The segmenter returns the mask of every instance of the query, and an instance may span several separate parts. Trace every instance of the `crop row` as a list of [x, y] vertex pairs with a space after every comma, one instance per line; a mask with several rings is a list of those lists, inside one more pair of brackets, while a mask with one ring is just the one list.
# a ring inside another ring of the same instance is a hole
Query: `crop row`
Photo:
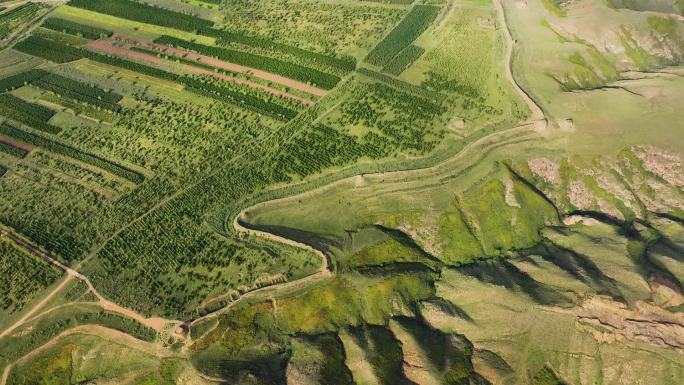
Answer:
[[69, 157], [91, 165], [138, 184], [144, 182], [144, 176], [137, 172], [125, 167], [93, 154], [87, 153], [72, 147], [35, 134], [30, 133], [4, 123], [0, 128], [0, 134], [8, 136], [31, 145], [43, 148], [57, 154]]
[[28, 84], [44, 75], [43, 71], [35, 70], [30, 70], [15, 75], [0, 79], [0, 93], [10, 91]]
[[87, 25], [85, 25], [71, 21], [57, 18], [48, 18], [41, 26], [45, 28], [70, 34], [90, 39], [98, 39], [102, 36], [111, 36], [112, 32], [107, 30]]
[[217, 47], [200, 44], [168, 36], [163, 36], [155, 40], [155, 43], [176, 46], [233, 63], [244, 66], [261, 70], [296, 80], [309, 83], [325, 89], [333, 89], [341, 79], [334, 75], [296, 64], [272, 58], [226, 48]]
[[415, 5], [406, 16], [367, 56], [365, 60], [370, 64], [382, 67], [386, 65], [398, 54], [412, 43], [425, 31], [438, 15], [440, 7], [428, 5]]
[[376, 81], [378, 81], [398, 90], [420, 96], [431, 100], [438, 101], [444, 100], [445, 95], [439, 93], [431, 90], [428, 90], [410, 83], [401, 80], [381, 73], [364, 68], [359, 68], [358, 73]]
[[256, 112], [268, 115], [278, 119], [289, 120], [296, 116], [297, 112], [275, 103], [270, 102], [259, 97], [236, 91], [223, 87], [205, 82], [198, 79], [184, 78], [184, 83], [189, 90], [196, 93], [235, 104], [245, 108], [250, 109]]
[[[53, 56], [58, 55], [57, 60], [67, 57], [73, 60], [84, 58], [162, 79], [177, 82], [186, 86], [189, 91], [221, 101], [226, 101], [264, 113], [274, 116], [289, 119], [296, 115], [296, 112], [266, 101], [241, 93], [237, 93], [225, 87], [219, 87], [213, 86], [187, 76], [176, 74], [153, 67], [112, 56], [105, 55], [32, 36], [21, 42], [25, 44], [15, 46], [18, 50], [53, 61]], [[34, 49], [34, 47], [51, 47], [47, 50], [41, 49]], [[54, 54], [60, 51], [64, 54]]]
[[301, 59], [312, 61], [325, 66], [336, 68], [343, 71], [348, 72], [355, 70], [356, 66], [356, 60], [352, 57], [338, 58], [276, 42], [267, 39], [245, 35], [241, 33], [213, 29], [204, 31], [204, 34], [217, 38], [217, 44], [224, 45], [234, 43], [271, 50], [277, 51], [288, 54]]
[[45, 39], [40, 37], [31, 36], [16, 44], [13, 48], [20, 51], [37, 57], [41, 57], [56, 63], [64, 63], [74, 61], [84, 57], [84, 50], [64, 44]]
[[8, 170], [4, 166], [0, 165], [0, 177], [4, 176]]
[[27, 102], [10, 94], [2, 94], [0, 97], [0, 115], [20, 122], [39, 130], [52, 134], [58, 133], [61, 129], [46, 122], [56, 113], [54, 111], [39, 105]]
[[65, 97], [94, 106], [114, 111], [118, 111], [121, 107], [117, 104], [122, 98], [122, 96], [113, 92], [104, 90], [95, 86], [86, 84], [52, 73], [41, 71], [45, 73], [31, 83], [36, 86], [59, 95]]
[[194, 32], [217, 38], [219, 42], [228, 43], [235, 43], [273, 50], [292, 55], [299, 58], [312, 61], [348, 72], [353, 71], [356, 67], [356, 62], [352, 57], [337, 58], [272, 41], [268, 39], [253, 37], [238, 33], [220, 30], [213, 28], [213, 22], [193, 16], [127, 0], [110, 0], [106, 1], [96, 0], [71, 0], [70, 5], [76, 7], [144, 23]]
[[213, 22], [193, 16], [160, 8], [129, 0], [71, 0], [68, 5], [139, 22], [184, 30], [192, 32], [204, 30], [213, 26]]
[[425, 50], [422, 48], [411, 44], [393, 58], [382, 70], [393, 75], [398, 76], [405, 70], [423, 54]]
[[0, 143], [0, 152], [19, 158], [21, 158], [25, 157], [28, 152], [22, 149], [13, 146], [7, 143], [1, 142]]
[[0, 15], [0, 39], [2, 39], [22, 24], [30, 20], [44, 6], [40, 4], [28, 2]]

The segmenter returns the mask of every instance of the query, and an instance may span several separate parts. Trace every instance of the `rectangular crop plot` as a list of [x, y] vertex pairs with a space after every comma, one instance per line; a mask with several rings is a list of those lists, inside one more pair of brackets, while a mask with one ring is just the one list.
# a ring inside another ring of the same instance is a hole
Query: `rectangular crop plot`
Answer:
[[122, 96], [113, 92], [104, 90], [95, 86], [82, 83], [56, 74], [44, 71], [43, 75], [33, 81], [32, 84], [45, 90], [53, 92], [58, 95], [97, 107], [99, 107], [113, 111], [118, 111], [121, 107], [117, 104], [122, 98]]
[[424, 49], [420, 47], [414, 45], [410, 45], [402, 51], [393, 58], [383, 69], [386, 72], [396, 76], [400, 75], [404, 71], [424, 53]]
[[406, 16], [367, 56], [365, 61], [373, 65], [382, 67], [388, 64], [394, 57], [411, 44], [425, 31], [438, 15], [440, 7], [427, 5], [415, 5]]
[[[19, 311], [39, 292], [45, 289], [59, 278], [62, 274], [61, 270], [38, 257], [28, 253], [16, 246], [6, 237], [0, 235], [0, 279], [3, 283], [0, 293], [0, 304], [2, 308], [10, 312]], [[4, 173], [0, 165], [0, 176]]]
[[37, 15], [37, 13], [43, 6], [43, 5], [30, 2], [16, 7], [0, 15], [0, 39], [5, 37], [14, 31], [18, 27], [27, 22]]
[[35, 70], [29, 70], [31, 71], [22, 72], [18, 74], [1, 79], [0, 80], [0, 92], [6, 92], [23, 86], [29, 84], [45, 74], [45, 71]]
[[96, 155], [85, 152], [65, 144], [63, 144], [41, 136], [27, 132], [7, 124], [0, 125], [0, 135], [4, 135], [37, 147], [43, 148], [57, 154], [69, 157], [91, 165], [118, 176], [137, 184], [144, 182], [144, 176], [139, 173], [124, 166], [115, 163]]
[[13, 48], [24, 53], [49, 60], [58, 63], [64, 63], [74, 61], [83, 58], [83, 51], [79, 48], [70, 46], [57, 42], [34, 36], [30, 36], [30, 37], [16, 44]]
[[324, 89], [331, 89], [340, 81], [339, 77], [310, 68], [272, 58], [225, 48], [216, 47], [199, 44], [167, 36], [163, 36], [155, 40], [155, 43], [179, 47], [190, 50], [236, 64], [265, 71], [270, 73], [279, 75], [287, 78], [304, 82], [308, 82]]
[[102, 36], [111, 36], [112, 32], [107, 30], [74, 22], [72, 21], [56, 18], [48, 18], [42, 25], [42, 27], [61, 32], [64, 32], [72, 35], [81, 36], [90, 39], [98, 39]]
[[231, 32], [227, 31], [211, 30], [204, 33], [217, 38], [217, 43], [222, 44], [235, 43], [255, 47], [279, 51], [302, 59], [311, 61], [347, 72], [353, 71], [356, 67], [356, 60], [351, 57], [341, 59], [310, 51], [284, 44], [275, 42], [271, 40], [257, 37], [248, 36], [241, 33]]
[[71, 0], [69, 3], [70, 6], [76, 7], [135, 21], [166, 27], [176, 28], [186, 31], [199, 31], [213, 27], [213, 22], [193, 16], [156, 7], [129, 0]]
[[52, 134], [58, 133], [61, 129], [46, 122], [54, 116], [55, 111], [39, 105], [27, 102], [10, 94], [4, 94], [0, 96], [0, 115], [4, 116], [8, 118], [25, 124], [33, 128]]

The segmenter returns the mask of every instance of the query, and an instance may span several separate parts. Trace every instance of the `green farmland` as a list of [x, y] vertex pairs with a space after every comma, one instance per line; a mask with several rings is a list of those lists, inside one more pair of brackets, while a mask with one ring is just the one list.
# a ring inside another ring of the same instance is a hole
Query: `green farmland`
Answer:
[[577, 0], [75, 0], [41, 1], [0, 1], [0, 385], [402, 384], [406, 385], [679, 384], [684, 374], [684, 5], [679, 0], [609, 1]]

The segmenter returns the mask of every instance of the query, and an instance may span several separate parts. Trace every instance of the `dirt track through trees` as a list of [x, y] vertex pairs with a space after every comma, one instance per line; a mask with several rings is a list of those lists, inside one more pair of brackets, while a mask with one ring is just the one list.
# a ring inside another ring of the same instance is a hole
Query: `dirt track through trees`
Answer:
[[35, 246], [6, 230], [0, 229], [0, 236], [4, 236], [10, 239], [29, 252], [43, 259], [49, 263], [65, 271], [68, 275], [62, 283], [52, 291], [40, 302], [36, 305], [19, 320], [0, 334], [0, 338], [4, 337], [20, 326], [34, 314], [51, 298], [63, 288], [74, 277], [83, 281], [91, 291], [98, 299], [98, 304], [105, 310], [122, 315], [135, 320], [140, 323], [158, 332], [169, 322], [175, 322], [179, 323], [180, 321], [169, 320], [157, 317], [147, 318], [136, 312], [130, 309], [123, 307], [108, 300], [97, 291], [88, 278], [53, 258]]

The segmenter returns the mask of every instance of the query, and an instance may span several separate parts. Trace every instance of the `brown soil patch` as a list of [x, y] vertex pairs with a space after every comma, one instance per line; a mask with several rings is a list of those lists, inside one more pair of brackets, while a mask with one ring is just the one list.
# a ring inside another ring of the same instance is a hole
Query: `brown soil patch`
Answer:
[[640, 301], [636, 303], [635, 309], [631, 310], [625, 305], [608, 298], [599, 296], [588, 301], [578, 309], [578, 320], [580, 328], [585, 327], [598, 341], [609, 342], [624, 339], [644, 342], [654, 345], [675, 350], [684, 353], [684, 314], [670, 312], [656, 306]]
[[561, 180], [560, 169], [560, 164], [557, 162], [547, 158], [541, 157], [531, 158], [528, 161], [528, 165], [531, 171], [536, 175], [542, 178], [548, 182], [556, 186], [560, 185]]
[[119, 40], [161, 51], [169, 55], [183, 58], [189, 60], [195, 61], [217, 68], [240, 73], [245, 73], [258, 78], [283, 85], [287, 87], [295, 89], [317, 96], [321, 97], [327, 94], [327, 91], [301, 82], [260, 70], [240, 65], [182, 49], [155, 43], [152, 41], [132, 38], [116, 34], [113, 37]]
[[15, 140], [15, 139], [5, 136], [0, 135], [0, 142], [7, 144], [14, 147], [22, 150], [28, 152], [33, 151], [34, 147], [28, 144], [21, 142]]
[[162, 63], [163, 59], [152, 55], [141, 52], [133, 51], [126, 48], [118, 47], [103, 41], [97, 40], [90, 40], [86, 45], [86, 47], [105, 52], [105, 53], [112, 54], [125, 57], [148, 62], [155, 64]]
[[246, 80], [233, 77], [220, 73], [215, 72], [204, 68], [189, 66], [185, 66], [185, 71], [189, 73], [212, 76], [212, 77], [237, 84], [252, 88], [259, 89], [263, 91], [276, 96], [288, 98], [309, 106], [313, 105], [314, 101], [294, 95], [260, 84]]

